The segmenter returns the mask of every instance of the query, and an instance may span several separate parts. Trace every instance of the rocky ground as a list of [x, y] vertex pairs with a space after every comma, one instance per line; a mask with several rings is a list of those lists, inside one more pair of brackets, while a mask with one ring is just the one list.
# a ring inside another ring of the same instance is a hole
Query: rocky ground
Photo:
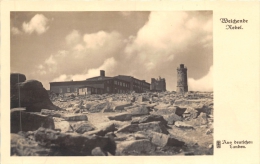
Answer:
[[[213, 155], [213, 92], [190, 92], [183, 94], [178, 94], [174, 92], [163, 92], [161, 93], [142, 93], [120, 94], [109, 94], [97, 95], [77, 96], [70, 94], [58, 96], [54, 94], [49, 95], [52, 102], [58, 108], [46, 109], [42, 109], [36, 112], [26, 112], [19, 108], [11, 109], [11, 155], [15, 156], [26, 155], [38, 155], [42, 156], [51, 155], [57, 156], [68, 155], [135, 155]], [[19, 121], [22, 125], [21, 129]]]

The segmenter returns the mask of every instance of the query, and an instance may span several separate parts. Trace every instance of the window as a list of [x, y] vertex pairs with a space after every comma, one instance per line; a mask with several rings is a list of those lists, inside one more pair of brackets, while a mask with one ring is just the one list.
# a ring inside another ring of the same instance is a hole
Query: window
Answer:
[[62, 88], [59, 88], [59, 92], [62, 93]]
[[115, 79], [114, 84], [117, 84], [117, 81]]
[[75, 92], [78, 92], [78, 88], [75, 88]]
[[67, 92], [70, 92], [70, 88], [67, 88]]
[[108, 88], [110, 87], [107, 87], [107, 91], [108, 93], [110, 89]]

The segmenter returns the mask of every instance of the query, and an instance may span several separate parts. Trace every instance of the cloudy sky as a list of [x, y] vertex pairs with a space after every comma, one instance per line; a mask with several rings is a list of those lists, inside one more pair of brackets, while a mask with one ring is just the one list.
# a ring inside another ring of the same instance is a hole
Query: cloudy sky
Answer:
[[99, 70], [105, 70], [107, 76], [128, 75], [151, 82], [151, 78], [157, 78], [160, 76], [166, 79], [167, 90], [171, 91], [176, 90], [177, 76], [176, 69], [181, 63], [188, 67], [188, 76], [189, 90], [197, 90], [206, 91], [213, 90], [213, 40], [212, 11], [191, 11], [187, 12], [175, 11], [173, 12], [11, 12], [11, 72], [17, 72], [25, 74], [28, 79], [35, 79], [41, 81], [46, 89], [49, 89], [49, 82], [55, 81], [82, 80], [99, 75]]

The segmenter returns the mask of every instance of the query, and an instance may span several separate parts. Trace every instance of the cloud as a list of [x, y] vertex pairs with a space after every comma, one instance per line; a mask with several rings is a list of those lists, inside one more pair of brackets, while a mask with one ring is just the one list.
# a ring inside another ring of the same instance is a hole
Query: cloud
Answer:
[[99, 76], [100, 69], [101, 70], [105, 70], [109, 72], [113, 72], [112, 71], [117, 64], [114, 58], [110, 58], [106, 59], [102, 65], [97, 68], [93, 68], [88, 70], [87, 73], [70, 75], [63, 74], [56, 78], [51, 81], [69, 81], [71, 80], [76, 81], [85, 80], [85, 79], [97, 76]]
[[197, 80], [196, 80], [192, 78], [188, 78], [188, 82], [189, 90], [196, 91], [213, 91], [213, 66], [211, 66], [208, 73], [203, 77]]
[[74, 45], [78, 43], [79, 41], [80, 43], [81, 37], [79, 33], [79, 31], [75, 30], [74, 29], [71, 33], [66, 36], [66, 41], [68, 45]]
[[61, 50], [59, 51], [55, 54], [51, 54], [47, 59], [45, 59], [43, 63], [37, 66], [36, 67], [36, 72], [42, 75], [44, 75], [48, 73], [56, 73], [56, 70], [57, 72], [59, 62], [65, 59], [69, 52], [65, 50]]
[[30, 22], [26, 23], [28, 22], [23, 22], [23, 25], [22, 26], [25, 33], [32, 34], [34, 32], [38, 34], [42, 34], [46, 32], [49, 28], [48, 23], [49, 21], [50, 20], [43, 15], [41, 14], [36, 14], [30, 21]]
[[41, 63], [38, 67], [37, 65], [37, 72], [42, 75], [48, 74], [47, 73], [45, 70], [45, 68]]
[[48, 74], [53, 73], [53, 81], [76, 80], [82, 80], [99, 75], [99, 70], [103, 69], [113, 77], [119, 74], [132, 76], [150, 82], [150, 79], [160, 76], [166, 79], [167, 86], [167, 90], [176, 90], [176, 82], [177, 73], [176, 69], [179, 64], [185, 64], [188, 68], [189, 88], [195, 90], [208, 90], [212, 89], [212, 76], [208, 75], [208, 71], [213, 64], [213, 56], [212, 43], [213, 39], [212, 32], [212, 12], [203, 12], [194, 11], [190, 12], [151, 12], [148, 20], [144, 26], [140, 28], [135, 36], [125, 36], [116, 31], [99, 31], [92, 33], [82, 33], [78, 30], [73, 30], [64, 37], [67, 44], [65, 49], [49, 56], [43, 65]]
[[[111, 32], [99, 31], [95, 33], [86, 33], [82, 35], [76, 30], [72, 30], [65, 38], [67, 45], [66, 49], [62, 50], [50, 55], [42, 64], [46, 69], [47, 73], [58, 74], [72, 75], [77, 74], [85, 74], [89, 70], [93, 68], [97, 68], [103, 64], [108, 59], [112, 57], [116, 60], [122, 54], [118, 52], [124, 47], [124, 43], [121, 35], [117, 32], [113, 31]], [[62, 75], [62, 77], [67, 79], [72, 77], [70, 76], [66, 77]]]
[[212, 14], [205, 12], [150, 12], [149, 21], [138, 31], [137, 36], [132, 36], [128, 38], [127, 46], [124, 48], [125, 60], [121, 61], [122, 65], [118, 70], [124, 70], [125, 74], [132, 74], [140, 78], [144, 78], [148, 80], [152, 77], [156, 77], [161, 76], [166, 78], [167, 82], [167, 88], [171, 90], [176, 90], [176, 81], [177, 73], [176, 69], [179, 64], [183, 63], [189, 67], [189, 76], [195, 78], [205, 75], [210, 66], [212, 61], [209, 57], [212, 57]]
[[19, 28], [14, 27], [13, 28], [12, 26], [11, 31], [13, 35], [18, 35], [23, 33], [18, 29]]
[[45, 63], [50, 66], [51, 65], [55, 65], [57, 63], [56, 60], [55, 60], [53, 55], [51, 55], [47, 60], [46, 58]]

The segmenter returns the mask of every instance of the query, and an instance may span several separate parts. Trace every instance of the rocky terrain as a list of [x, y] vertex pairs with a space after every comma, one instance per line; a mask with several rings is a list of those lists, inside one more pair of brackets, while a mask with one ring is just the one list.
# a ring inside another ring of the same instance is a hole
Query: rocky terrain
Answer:
[[[152, 155], [213, 155], [213, 92], [188, 92], [184, 94], [180, 94], [173, 92], [162, 92], [160, 93], [148, 92], [146, 93], [112, 94], [78, 96], [71, 94], [61, 95], [49, 94], [50, 102], [43, 100], [49, 104], [47, 105], [37, 102], [30, 103], [30, 110], [15, 107], [11, 109], [11, 156], [81, 156], [92, 155], [96, 156], [107, 155], [133, 155], [137, 156]], [[36, 101], [33, 92], [23, 97], [26, 101]], [[19, 86], [26, 86], [27, 81], [22, 82], [24, 84]], [[28, 82], [32, 85], [32, 80]], [[39, 86], [37, 81], [35, 85]]]

